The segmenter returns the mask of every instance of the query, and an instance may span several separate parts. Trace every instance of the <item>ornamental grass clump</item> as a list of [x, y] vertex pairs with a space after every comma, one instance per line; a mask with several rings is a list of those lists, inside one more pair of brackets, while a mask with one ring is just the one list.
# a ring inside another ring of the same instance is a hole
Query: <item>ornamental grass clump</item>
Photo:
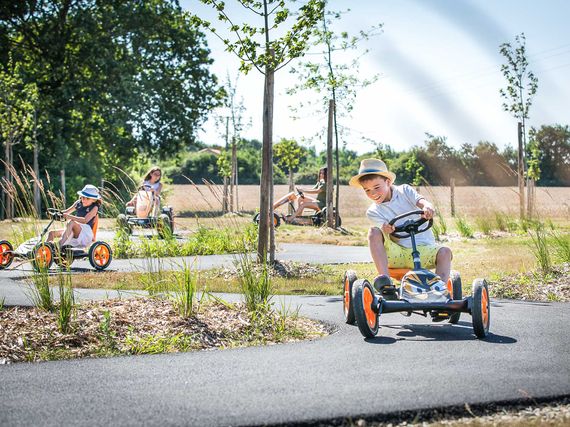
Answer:
[[34, 269], [31, 276], [28, 280], [28, 285], [30, 290], [29, 297], [32, 303], [36, 306], [47, 311], [54, 311], [55, 306], [53, 292], [49, 285], [49, 273], [46, 268], [42, 268], [37, 271]]
[[66, 334], [70, 332], [71, 320], [75, 306], [75, 297], [70, 274], [58, 273], [59, 291], [59, 303], [57, 307], [57, 322], [59, 330], [62, 334]]
[[472, 238], [473, 236], [473, 231], [471, 227], [465, 218], [461, 216], [457, 216], [455, 220], [456, 226], [459, 233], [462, 237]]
[[535, 257], [538, 264], [540, 268], [544, 274], [548, 274], [551, 270], [552, 266], [552, 262], [550, 254], [550, 248], [547, 239], [547, 235], [542, 225], [536, 225], [533, 229], [529, 229], [528, 232], [531, 238], [530, 248]]

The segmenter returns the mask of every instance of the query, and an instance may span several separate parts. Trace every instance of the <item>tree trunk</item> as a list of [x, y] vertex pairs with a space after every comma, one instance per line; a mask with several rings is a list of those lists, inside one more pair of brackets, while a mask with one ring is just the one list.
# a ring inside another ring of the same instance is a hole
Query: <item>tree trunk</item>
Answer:
[[234, 135], [232, 145], [231, 168], [231, 189], [230, 193], [231, 197], [230, 207], [230, 211], [235, 212], [237, 211], [237, 200], [236, 196], [237, 192], [236, 190], [237, 186], [237, 141]]
[[[222, 210], [223, 214], [227, 213], [228, 211], [228, 199], [229, 201], [228, 192], [228, 177], [224, 176], [223, 181], [223, 193]], [[229, 146], [229, 117], [226, 117], [225, 141], [225, 147], [226, 151], [228, 150]]]
[[266, 69], [264, 89], [263, 114], [263, 131], [262, 162], [260, 194], [260, 217], [258, 241], [257, 253], [258, 257], [258, 262], [263, 263], [267, 261], [268, 241], [271, 237], [272, 247], [269, 248], [270, 252], [270, 259], [274, 259], [274, 248], [273, 213], [272, 198], [269, 194], [273, 192], [272, 183], [272, 142], [273, 108], [274, 76], [274, 71], [269, 65]]
[[64, 168], [60, 170], [61, 188], [61, 189], [63, 208], [65, 208], [67, 207], [66, 196], [66, 189], [65, 172], [65, 168]]
[[518, 185], [519, 199], [520, 215], [520, 219], [525, 219], [525, 205], [524, 182], [524, 175], [525, 171], [524, 164], [524, 151], [523, 146], [522, 127], [522, 123], [518, 121]]
[[[294, 180], [294, 173], [292, 169], [289, 169], [289, 182], [288, 180], [289, 188], [289, 192], [293, 192], [295, 191]], [[289, 202], [288, 204], [288, 214], [291, 215], [294, 213], [292, 205]]]
[[335, 228], [335, 217], [333, 207], [333, 175], [334, 177], [333, 168], [332, 143], [333, 139], [333, 118], [335, 105], [332, 99], [329, 102], [328, 124], [327, 139], [327, 170], [326, 193], [327, 221], [328, 227]]

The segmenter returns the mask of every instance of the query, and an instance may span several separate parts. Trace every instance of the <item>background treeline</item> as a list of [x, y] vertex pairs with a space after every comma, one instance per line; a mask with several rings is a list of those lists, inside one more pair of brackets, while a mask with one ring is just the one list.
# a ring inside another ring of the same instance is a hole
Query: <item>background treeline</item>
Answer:
[[[358, 169], [361, 158], [379, 157], [385, 160], [391, 170], [397, 174], [399, 183], [406, 183], [438, 185], [449, 185], [450, 179], [454, 178], [457, 185], [496, 186], [515, 186], [517, 182], [516, 172], [517, 162], [517, 152], [510, 146], [500, 150], [493, 142], [482, 141], [475, 144], [464, 144], [458, 149], [450, 146], [445, 137], [427, 135], [423, 143], [405, 151], [396, 151], [387, 145], [379, 144], [374, 151], [360, 155], [346, 147], [339, 152], [340, 175], [341, 184], [347, 184], [350, 178]], [[547, 186], [570, 186], [570, 127], [560, 125], [544, 125], [537, 129], [531, 129], [530, 133], [531, 141], [536, 142], [540, 152], [539, 158], [540, 178], [536, 185]], [[192, 150], [180, 153], [176, 160], [171, 160], [165, 170], [166, 174], [175, 183], [188, 183], [188, 179], [201, 184], [203, 179], [217, 183], [221, 183], [217, 161], [219, 157], [210, 151], [199, 151], [206, 147], [198, 143]], [[238, 146], [239, 184], [259, 184], [261, 165], [261, 142], [253, 140], [242, 140]], [[300, 147], [299, 164], [294, 170], [295, 182], [301, 184], [311, 184], [315, 182], [318, 169], [326, 164], [326, 151], [317, 153], [314, 147]], [[286, 184], [288, 170], [280, 164], [277, 158], [274, 180], [276, 184]]]

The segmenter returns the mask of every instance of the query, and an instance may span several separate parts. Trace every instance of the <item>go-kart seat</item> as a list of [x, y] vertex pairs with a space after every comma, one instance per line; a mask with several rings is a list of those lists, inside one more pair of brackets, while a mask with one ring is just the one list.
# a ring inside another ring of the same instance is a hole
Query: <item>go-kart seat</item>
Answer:
[[96, 237], [98, 226], [98, 222], [99, 218], [96, 214], [93, 226], [93, 237], [92, 241], [94, 242], [96, 241]]

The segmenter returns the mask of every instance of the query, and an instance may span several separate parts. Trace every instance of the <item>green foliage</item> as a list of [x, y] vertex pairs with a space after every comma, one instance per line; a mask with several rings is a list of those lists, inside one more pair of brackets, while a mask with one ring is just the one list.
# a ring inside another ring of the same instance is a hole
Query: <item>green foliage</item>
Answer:
[[5, 297], [2, 297], [0, 300], [0, 311], [4, 310], [5, 302]]
[[278, 166], [286, 170], [290, 174], [296, 170], [300, 163], [301, 159], [304, 155], [306, 150], [301, 147], [295, 140], [282, 138], [281, 141], [274, 145], [273, 149], [274, 159]]
[[117, 351], [117, 345], [116, 332], [112, 329], [111, 320], [111, 314], [109, 310], [103, 310], [103, 318], [99, 326], [99, 330], [101, 334], [102, 348], [102, 353], [110, 353], [112, 354]]
[[59, 303], [57, 307], [57, 322], [59, 330], [62, 334], [66, 334], [70, 332], [70, 324], [72, 315], [75, 308], [75, 297], [70, 274], [60, 273], [58, 275]]
[[[136, 1], [88, 0], [80, 2], [40, 2], [29, 8], [18, 9], [8, 18], [0, 19], [0, 33], [6, 37], [0, 48], [0, 57], [11, 55], [15, 62], [24, 65], [24, 83], [36, 83], [39, 91], [38, 124], [37, 140], [40, 144], [40, 170], [47, 170], [53, 178], [65, 167], [68, 187], [74, 191], [89, 181], [98, 185], [103, 177], [110, 182], [118, 179], [115, 166], [126, 167], [145, 154], [166, 157], [195, 142], [195, 134], [209, 111], [219, 103], [216, 78], [207, 70], [211, 61], [204, 36], [192, 23], [188, 14], [182, 10], [175, 0]], [[31, 152], [24, 146], [19, 146], [14, 158], [20, 155], [31, 164]]]
[[42, 269], [38, 271], [34, 269], [29, 282], [30, 292], [29, 296], [33, 304], [38, 307], [47, 311], [53, 311], [55, 307], [54, 301], [53, 292], [49, 285], [49, 273], [47, 269]]
[[471, 227], [467, 221], [463, 216], [457, 216], [455, 220], [455, 222], [457, 229], [459, 233], [462, 237], [472, 238], [473, 236], [473, 231]]
[[550, 250], [549, 245], [547, 241], [547, 236], [544, 229], [542, 225], [537, 225], [533, 229], [529, 230], [529, 234], [531, 238], [530, 248], [535, 257], [540, 268], [544, 274], [550, 273], [552, 266], [552, 262], [550, 254]]
[[193, 336], [180, 333], [172, 336], [156, 335], [137, 336], [131, 333], [126, 336], [124, 343], [125, 351], [129, 354], [158, 354], [168, 352], [184, 352], [199, 348], [199, 343], [196, 342]]
[[176, 275], [176, 282], [173, 297], [174, 301], [174, 305], [177, 309], [180, 315], [184, 318], [190, 318], [194, 313], [194, 304], [197, 288], [198, 276], [197, 272], [192, 270], [190, 266], [185, 261], [182, 266], [182, 270], [180, 274]]
[[244, 296], [246, 307], [249, 312], [252, 316], [262, 316], [270, 311], [269, 301], [272, 295], [272, 280], [270, 275], [268, 265], [264, 262], [258, 267], [249, 257], [247, 253], [240, 254], [236, 262], [236, 266], [238, 270], [238, 279], [241, 290]]
[[231, 177], [231, 161], [230, 156], [231, 158], [231, 153], [226, 150], [225, 149], [217, 159], [216, 164], [218, 171], [219, 177], [227, 177], [225, 178]]
[[564, 263], [570, 263], [570, 234], [563, 234], [559, 232], [552, 232], [554, 251], [555, 256], [558, 261]]
[[492, 223], [487, 216], [482, 216], [484, 217], [476, 217], [475, 222], [477, 227], [483, 234], [488, 236], [491, 235], [492, 229]]

